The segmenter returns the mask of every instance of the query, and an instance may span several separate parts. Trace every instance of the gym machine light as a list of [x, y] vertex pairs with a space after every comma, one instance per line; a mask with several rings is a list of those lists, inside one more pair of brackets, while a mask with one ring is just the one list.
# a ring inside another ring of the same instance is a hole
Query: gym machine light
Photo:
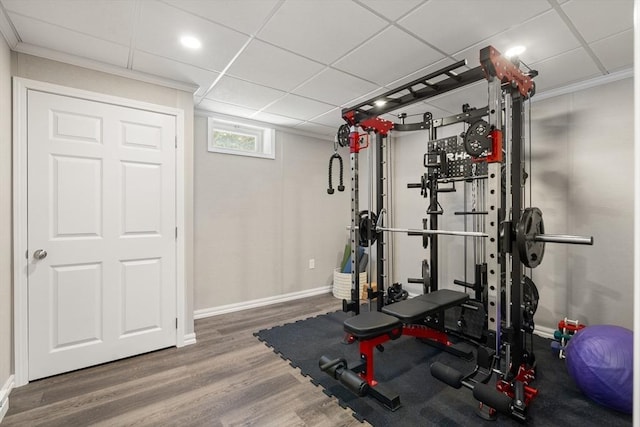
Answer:
[[[593, 237], [545, 234], [541, 210], [532, 207], [524, 208], [522, 190], [525, 178], [522, 164], [524, 100], [535, 94], [534, 73], [527, 74], [489, 45], [480, 51], [480, 66], [457, 73], [467, 62], [461, 61], [342, 111], [342, 116], [346, 123], [339, 130], [337, 139], [341, 146], [350, 146], [351, 186], [351, 222], [350, 226], [352, 286], [350, 301], [343, 300], [343, 310], [359, 314], [360, 285], [357, 264], [357, 244], [362, 241], [375, 242], [377, 253], [377, 290], [369, 293], [369, 298], [377, 300], [377, 310], [381, 311], [384, 304], [385, 275], [384, 270], [385, 247], [384, 232], [399, 232], [423, 236], [423, 246], [430, 246], [430, 271], [422, 269], [425, 292], [438, 291], [438, 237], [443, 234], [482, 237], [484, 241], [483, 250], [486, 256], [485, 272], [476, 276], [476, 298], [482, 290], [486, 314], [484, 344], [479, 348], [476, 371], [466, 375], [438, 363], [433, 364], [431, 370], [433, 376], [456, 388], [464, 386], [473, 390], [474, 397], [481, 402], [481, 414], [492, 419], [498, 410], [520, 420], [525, 420], [527, 407], [538, 391], [529, 385], [535, 376], [535, 361], [532, 352], [525, 348], [526, 335], [533, 332], [533, 319], [525, 320], [523, 293], [524, 267], [535, 268], [543, 259], [545, 242], [593, 245]], [[442, 214], [438, 201], [438, 193], [448, 191], [438, 187], [440, 174], [447, 163], [445, 156], [425, 156], [424, 166], [427, 170], [420, 184], [409, 184], [420, 189], [428, 199], [428, 230], [385, 227], [383, 191], [383, 144], [390, 131], [429, 130], [429, 141], [437, 141], [437, 128], [462, 122], [470, 126], [465, 139], [465, 148], [476, 163], [486, 165], [486, 174], [471, 177], [485, 182], [482, 196], [488, 208], [484, 216], [484, 233], [438, 230], [438, 215]], [[382, 119], [378, 116], [484, 79], [488, 82], [488, 107], [476, 109], [464, 108], [462, 113], [436, 120], [427, 112], [418, 123], [397, 123]], [[375, 141], [370, 144], [377, 149], [376, 184], [376, 211], [363, 218], [359, 210], [358, 177], [358, 157], [361, 150], [369, 147], [368, 135], [375, 132]], [[496, 385], [488, 385], [495, 373]], [[367, 144], [362, 146], [363, 136], [367, 137]], [[366, 133], [361, 135], [357, 128], [362, 128]]]

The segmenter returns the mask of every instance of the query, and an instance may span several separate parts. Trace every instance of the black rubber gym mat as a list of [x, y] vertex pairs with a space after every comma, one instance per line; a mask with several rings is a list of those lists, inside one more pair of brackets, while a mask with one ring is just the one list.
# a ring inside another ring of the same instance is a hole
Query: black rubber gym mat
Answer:
[[[429, 346], [414, 338], [404, 337], [386, 343], [384, 352], [375, 352], [376, 379], [399, 394], [403, 406], [395, 412], [388, 411], [372, 397], [357, 397], [328, 375], [319, 370], [318, 361], [322, 354], [332, 358], [344, 357], [352, 367], [359, 361], [358, 343], [343, 345], [343, 322], [349, 315], [343, 312], [333, 312], [328, 314], [260, 331], [253, 334], [283, 357], [329, 395], [335, 396], [340, 404], [353, 410], [356, 418], [367, 421], [375, 426], [470, 426], [523, 425], [504, 415], [499, 415], [497, 421], [484, 421], [475, 414], [477, 404], [470, 390], [464, 389], [456, 390], [430, 376], [429, 367], [434, 361], [440, 361], [464, 372], [473, 369], [473, 362], [467, 362]], [[590, 400], [579, 391], [566, 371], [565, 362], [552, 355], [550, 348], [550, 340], [534, 336], [534, 352], [538, 361], [537, 378], [533, 385], [540, 393], [530, 406], [527, 426], [631, 426], [633, 417], [603, 407]]]

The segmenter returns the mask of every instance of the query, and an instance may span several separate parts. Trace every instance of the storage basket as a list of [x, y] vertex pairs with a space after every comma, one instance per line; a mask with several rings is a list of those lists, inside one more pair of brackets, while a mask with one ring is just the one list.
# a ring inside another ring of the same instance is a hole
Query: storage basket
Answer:
[[[333, 294], [336, 298], [349, 300], [351, 297], [351, 273], [341, 273], [339, 268], [335, 268], [333, 276]], [[365, 286], [368, 285], [367, 280], [367, 272], [362, 272], [359, 277], [360, 286], [361, 290], [366, 290]]]

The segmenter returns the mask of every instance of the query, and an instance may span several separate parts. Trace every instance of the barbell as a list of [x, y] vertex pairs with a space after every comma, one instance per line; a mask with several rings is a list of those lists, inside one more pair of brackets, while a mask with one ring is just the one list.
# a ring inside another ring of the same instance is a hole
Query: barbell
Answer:
[[[377, 233], [382, 231], [386, 232], [390, 232], [403, 233], [414, 235], [421, 235], [425, 234], [430, 235], [451, 235], [471, 237], [488, 237], [488, 234], [480, 232], [458, 231], [440, 230], [420, 229], [398, 228], [379, 227], [375, 227], [372, 231], [372, 236]], [[357, 225], [354, 229], [358, 230], [361, 228]], [[347, 229], [351, 230], [352, 226], [347, 226]], [[375, 238], [372, 238], [372, 241], [375, 241]]]
[[[558, 235], [544, 233], [544, 223], [541, 210], [535, 207], [530, 207], [523, 210], [520, 218], [515, 227], [515, 242], [521, 261], [526, 267], [535, 268], [540, 264], [543, 258], [546, 243], [555, 243], [585, 245], [593, 245], [594, 241], [592, 236]], [[448, 235], [468, 237], [489, 237], [488, 234], [480, 232], [401, 228], [377, 227], [375, 214], [371, 214], [367, 211], [362, 211], [359, 216], [359, 224], [354, 228], [358, 230], [362, 229], [368, 231], [361, 234], [360, 242], [364, 247], [369, 241], [366, 236], [371, 236], [371, 243], [375, 242], [377, 233], [388, 232], [405, 233], [409, 235]], [[346, 227], [351, 230], [351, 225]]]
[[593, 237], [566, 235], [553, 235], [544, 233], [544, 223], [541, 210], [535, 207], [530, 207], [524, 209], [516, 226], [516, 244], [520, 257], [522, 263], [529, 268], [534, 268], [538, 266], [542, 260], [544, 253], [546, 243], [556, 243], [586, 245], [593, 245]]

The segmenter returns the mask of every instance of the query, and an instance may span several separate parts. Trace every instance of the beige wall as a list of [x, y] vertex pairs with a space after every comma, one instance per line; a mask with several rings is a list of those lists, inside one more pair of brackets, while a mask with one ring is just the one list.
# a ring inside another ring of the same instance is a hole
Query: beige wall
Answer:
[[192, 94], [186, 92], [79, 67], [21, 53], [14, 53], [13, 75], [24, 78], [46, 82], [155, 104], [177, 108], [184, 111], [185, 189], [185, 245], [186, 292], [185, 313], [189, 319], [185, 327], [185, 334], [193, 333], [193, 323], [191, 319], [193, 311], [193, 190], [193, 109]]
[[594, 235], [594, 246], [582, 246], [546, 244], [545, 259], [532, 274], [540, 292], [541, 304], [536, 319], [539, 324], [551, 327], [565, 316], [591, 324], [616, 324], [631, 329], [633, 321], [633, 206], [634, 202], [633, 167], [634, 148], [633, 80], [630, 78], [534, 103], [532, 114], [534, 173], [533, 203], [543, 210], [546, 233], [586, 235]]
[[[533, 184], [532, 205], [542, 209], [546, 234], [594, 235], [595, 246], [547, 244], [543, 261], [531, 274], [540, 294], [540, 301], [535, 320], [538, 326], [555, 329], [557, 322], [566, 316], [590, 324], [614, 324], [632, 329], [633, 313], [633, 80], [627, 79], [568, 94], [532, 102], [532, 180]], [[426, 148], [426, 136], [423, 131], [397, 138], [395, 145], [395, 166], [394, 189], [396, 226], [420, 228], [426, 205], [418, 191], [406, 189], [407, 182], [418, 182], [423, 171], [422, 156]], [[402, 282], [413, 292], [420, 292], [420, 285], [407, 285], [407, 277], [420, 277], [420, 261], [428, 252], [423, 250], [418, 238], [396, 235], [394, 280]], [[440, 240], [440, 286], [461, 290], [452, 280], [464, 278], [463, 256], [464, 242], [463, 238], [442, 236]], [[462, 216], [453, 216], [453, 212], [463, 208], [462, 184], [458, 183], [458, 193], [442, 193], [439, 198], [445, 212], [440, 221], [440, 229], [461, 230], [465, 227]], [[463, 129], [444, 128], [440, 137], [454, 135]], [[472, 270], [468, 271], [468, 281], [473, 281]], [[529, 190], [527, 185], [527, 206], [529, 202]]]
[[11, 105], [12, 107], [10, 68], [11, 58], [10, 51], [4, 39], [0, 36], [0, 390], [3, 387], [13, 372], [13, 357], [12, 320], [13, 316], [12, 269], [12, 164], [12, 122]]
[[[333, 142], [276, 131], [276, 160], [271, 160], [207, 152], [207, 117], [196, 116], [195, 124], [195, 310], [203, 310], [322, 287], [332, 284], [332, 270], [338, 265], [347, 237], [345, 227], [348, 223], [350, 199], [347, 174], [346, 179], [347, 191], [330, 196], [326, 193], [328, 160], [333, 152]], [[315, 259], [315, 269], [309, 269], [309, 259]], [[348, 152], [341, 153], [348, 168]], [[337, 170], [333, 175], [336, 187]]]

